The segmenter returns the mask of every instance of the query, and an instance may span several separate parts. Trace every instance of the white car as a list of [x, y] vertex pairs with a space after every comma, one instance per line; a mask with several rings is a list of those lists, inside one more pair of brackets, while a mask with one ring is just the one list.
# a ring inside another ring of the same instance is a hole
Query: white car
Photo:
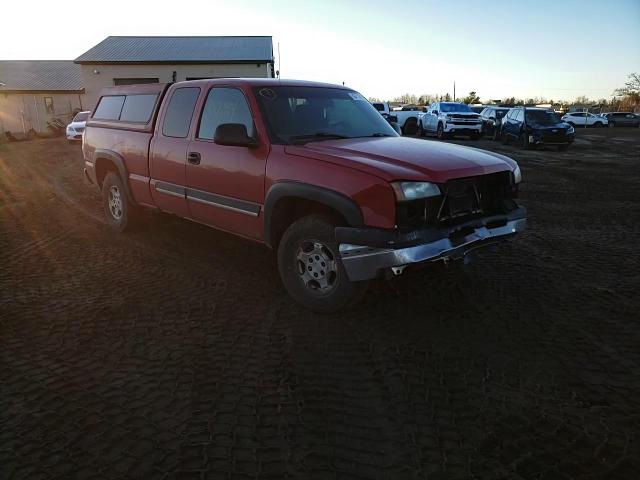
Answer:
[[563, 121], [572, 125], [573, 126], [587, 126], [602, 127], [608, 125], [608, 119], [604, 117], [586, 112], [573, 112], [565, 115], [562, 118]]
[[76, 114], [71, 123], [67, 125], [66, 130], [66, 137], [69, 142], [82, 140], [82, 135], [86, 126], [86, 122], [91, 112], [89, 111], [84, 111]]
[[472, 111], [468, 105], [462, 103], [452, 102], [438, 102], [432, 104], [426, 113], [418, 119], [418, 132], [420, 135], [429, 134], [434, 134], [440, 139], [455, 135], [463, 135], [467, 136], [476, 141], [480, 136], [482, 125], [482, 120], [480, 115]]

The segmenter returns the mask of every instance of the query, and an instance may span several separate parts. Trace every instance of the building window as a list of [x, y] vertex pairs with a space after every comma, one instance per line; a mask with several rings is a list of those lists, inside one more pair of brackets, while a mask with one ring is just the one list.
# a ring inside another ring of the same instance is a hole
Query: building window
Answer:
[[54, 109], [53, 98], [51, 97], [44, 97], [45, 109], [46, 113], [49, 114], [54, 114]]
[[129, 85], [140, 84], [148, 84], [159, 83], [159, 78], [114, 78], [113, 81], [115, 86]]

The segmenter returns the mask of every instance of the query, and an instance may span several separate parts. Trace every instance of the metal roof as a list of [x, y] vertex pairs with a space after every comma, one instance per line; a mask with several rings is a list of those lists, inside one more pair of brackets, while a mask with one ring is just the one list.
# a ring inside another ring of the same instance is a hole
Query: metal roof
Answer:
[[269, 62], [273, 60], [272, 38], [268, 36], [244, 37], [223, 36], [177, 37], [110, 36], [97, 45], [75, 59], [76, 63], [100, 64], [109, 63], [238, 63]]
[[70, 60], [5, 60], [0, 62], [0, 92], [13, 91], [72, 91], [83, 92], [81, 78], [81, 67]]

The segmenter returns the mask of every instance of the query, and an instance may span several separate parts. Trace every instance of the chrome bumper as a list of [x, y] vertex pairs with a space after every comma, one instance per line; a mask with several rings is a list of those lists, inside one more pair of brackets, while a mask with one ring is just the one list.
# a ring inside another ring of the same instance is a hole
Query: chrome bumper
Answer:
[[526, 230], [526, 217], [508, 221], [505, 225], [492, 228], [484, 226], [477, 228], [471, 233], [459, 238], [444, 238], [431, 242], [399, 249], [377, 248], [345, 244], [340, 245], [341, 259], [350, 281], [359, 281], [368, 280], [376, 277], [385, 269], [402, 269], [408, 265], [446, 259], [457, 259], [462, 258], [473, 250], [492, 244], [496, 241]]

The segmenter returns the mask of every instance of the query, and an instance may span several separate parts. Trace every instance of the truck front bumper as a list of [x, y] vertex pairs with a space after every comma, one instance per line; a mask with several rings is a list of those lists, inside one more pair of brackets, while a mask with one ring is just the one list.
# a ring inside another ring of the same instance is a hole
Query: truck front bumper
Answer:
[[336, 228], [336, 237], [340, 245], [341, 260], [348, 276], [351, 281], [361, 281], [377, 278], [384, 270], [390, 270], [397, 274], [409, 266], [433, 261], [462, 259], [473, 250], [491, 245], [525, 230], [526, 226], [526, 208], [520, 207], [511, 213], [472, 220], [456, 226], [419, 230], [406, 233], [393, 232], [370, 228], [356, 228], [342, 227]]
[[462, 134], [467, 134], [480, 133], [482, 125], [477, 123], [460, 123], [456, 124], [454, 123], [446, 122], [443, 126], [444, 132], [453, 134], [457, 133]]

